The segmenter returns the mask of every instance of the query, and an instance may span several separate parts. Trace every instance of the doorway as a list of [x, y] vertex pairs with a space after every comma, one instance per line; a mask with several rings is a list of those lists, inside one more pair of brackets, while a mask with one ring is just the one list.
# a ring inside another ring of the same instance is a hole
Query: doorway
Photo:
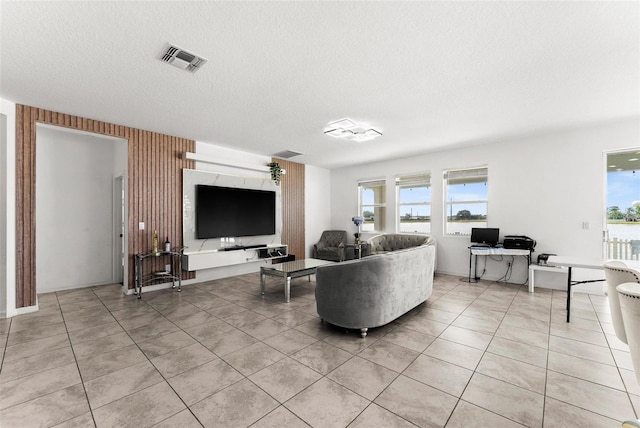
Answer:
[[605, 210], [603, 234], [603, 255], [605, 259], [626, 260], [640, 260], [640, 148], [630, 150], [607, 152], [604, 157], [605, 165]]
[[[120, 263], [123, 241], [115, 242], [113, 235], [115, 222], [122, 223], [127, 217], [113, 219], [122, 216], [122, 195], [118, 199], [116, 210], [114, 206], [114, 186], [126, 187], [127, 140], [120, 138], [37, 123], [36, 127], [35, 216], [35, 254], [36, 258], [35, 279], [38, 294], [84, 287], [115, 283], [114, 254]], [[121, 183], [116, 184], [114, 177], [125, 176]], [[117, 276], [123, 277], [120, 267]]]

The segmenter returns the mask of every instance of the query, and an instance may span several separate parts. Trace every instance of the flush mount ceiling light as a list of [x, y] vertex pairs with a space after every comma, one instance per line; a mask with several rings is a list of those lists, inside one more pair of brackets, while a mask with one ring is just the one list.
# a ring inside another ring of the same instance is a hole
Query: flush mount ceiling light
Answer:
[[159, 59], [164, 62], [174, 66], [194, 73], [202, 67], [207, 61], [206, 59], [186, 51], [176, 46], [168, 44], [163, 50], [160, 55]]
[[337, 138], [341, 138], [358, 142], [369, 141], [383, 134], [375, 129], [366, 127], [347, 118], [345, 118], [340, 120], [332, 122], [328, 124], [324, 134]]

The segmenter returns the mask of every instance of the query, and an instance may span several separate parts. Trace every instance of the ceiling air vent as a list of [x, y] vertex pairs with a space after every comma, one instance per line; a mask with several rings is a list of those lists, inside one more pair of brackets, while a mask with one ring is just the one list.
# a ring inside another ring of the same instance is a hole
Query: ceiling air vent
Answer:
[[281, 158], [283, 159], [287, 159], [291, 158], [295, 156], [301, 155], [301, 153], [295, 152], [290, 150], [286, 150], [284, 151], [283, 151], [273, 154], [273, 157]]
[[160, 60], [174, 66], [194, 73], [202, 67], [208, 60], [193, 54], [173, 45], [167, 45], [160, 55]]

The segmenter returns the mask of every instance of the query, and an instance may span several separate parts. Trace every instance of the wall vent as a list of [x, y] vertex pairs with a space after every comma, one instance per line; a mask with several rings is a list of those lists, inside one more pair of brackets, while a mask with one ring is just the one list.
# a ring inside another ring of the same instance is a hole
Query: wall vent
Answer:
[[166, 63], [187, 71], [194, 73], [202, 67], [207, 61], [206, 59], [186, 51], [178, 47], [171, 45], [167, 45], [163, 50], [160, 56], [160, 60]]
[[274, 157], [285, 159], [288, 159], [295, 156], [301, 155], [301, 153], [296, 152], [289, 150], [285, 150], [280, 152], [279, 152], [272, 155]]

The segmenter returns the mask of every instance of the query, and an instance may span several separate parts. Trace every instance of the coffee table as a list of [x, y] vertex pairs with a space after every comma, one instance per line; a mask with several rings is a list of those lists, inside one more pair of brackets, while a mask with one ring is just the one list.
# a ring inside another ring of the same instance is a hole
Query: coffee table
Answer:
[[317, 267], [333, 263], [335, 262], [316, 259], [304, 259], [293, 261], [266, 266], [262, 266], [260, 270], [261, 294], [265, 295], [265, 276], [271, 276], [283, 278], [285, 291], [285, 301], [290, 303], [290, 287], [291, 279], [296, 277], [309, 276], [315, 273]]

